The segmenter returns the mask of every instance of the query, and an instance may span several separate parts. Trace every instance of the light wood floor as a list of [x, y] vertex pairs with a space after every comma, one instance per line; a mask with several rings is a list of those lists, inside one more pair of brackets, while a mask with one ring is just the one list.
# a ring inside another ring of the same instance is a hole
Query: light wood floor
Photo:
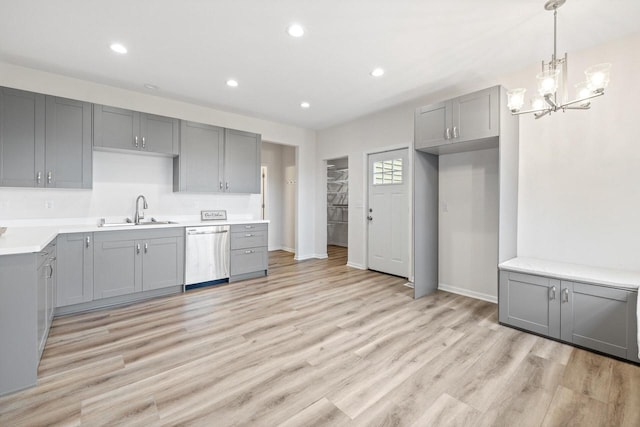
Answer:
[[293, 261], [291, 253], [271, 252], [269, 277], [210, 288], [124, 307], [55, 319], [40, 366], [38, 386], [0, 399], [0, 426], [71, 425], [135, 425], [378, 426], [449, 426], [453, 425], [556, 426], [640, 426], [640, 367], [497, 325], [496, 305], [444, 292], [414, 301], [403, 279], [346, 267], [346, 250], [334, 246], [329, 260]]

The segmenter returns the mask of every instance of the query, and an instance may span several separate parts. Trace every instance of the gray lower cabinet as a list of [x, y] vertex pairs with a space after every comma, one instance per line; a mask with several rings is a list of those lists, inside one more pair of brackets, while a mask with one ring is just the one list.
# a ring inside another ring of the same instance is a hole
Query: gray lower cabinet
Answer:
[[94, 109], [93, 124], [94, 140], [93, 147], [127, 150], [168, 155], [178, 155], [179, 127], [179, 119], [155, 115], [114, 107], [95, 104]]
[[0, 88], [0, 185], [21, 187], [92, 188], [91, 104], [84, 102], [7, 88]]
[[219, 127], [194, 122], [182, 121], [180, 136], [180, 154], [178, 158], [174, 158], [174, 191], [215, 193], [224, 191], [222, 179], [222, 161], [224, 153], [224, 129]]
[[225, 129], [224, 161], [225, 191], [233, 193], [249, 193], [260, 194], [261, 152], [261, 136], [257, 134], [235, 130]]
[[252, 224], [231, 225], [230, 256], [230, 281], [240, 280], [252, 277], [258, 277], [266, 275], [268, 270], [268, 225], [265, 223], [256, 223]]
[[140, 231], [119, 231], [95, 233], [94, 260], [94, 300], [183, 284], [184, 266], [184, 230], [180, 227], [171, 229]]
[[567, 281], [546, 277], [502, 270], [500, 274], [499, 287], [499, 322], [542, 335], [562, 340], [562, 341], [634, 361], [639, 363], [635, 312], [637, 301], [637, 292], [619, 288]]
[[46, 293], [45, 269], [40, 269], [42, 256], [36, 253], [0, 256], [0, 340], [1, 344], [0, 359], [0, 395], [9, 393], [35, 385], [37, 381], [37, 371], [39, 360], [39, 349], [44, 330], [44, 323], [38, 324], [39, 317], [44, 318], [44, 306], [41, 311], [37, 308], [42, 305], [43, 297]]
[[415, 113], [415, 149], [422, 149], [435, 147], [443, 145], [484, 139], [499, 136], [500, 92], [499, 87], [496, 86], [442, 102], [418, 108]]
[[56, 307], [61, 307], [93, 301], [93, 233], [60, 234], [57, 239], [57, 290]]
[[37, 338], [38, 358], [40, 358], [45, 346], [54, 313], [55, 304], [56, 282], [56, 242], [54, 241], [47, 246], [44, 250], [38, 254], [37, 285]]

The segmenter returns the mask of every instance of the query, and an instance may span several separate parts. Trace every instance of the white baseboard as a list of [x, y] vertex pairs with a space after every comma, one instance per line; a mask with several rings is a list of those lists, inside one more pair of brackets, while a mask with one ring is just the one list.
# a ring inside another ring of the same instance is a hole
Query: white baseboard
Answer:
[[295, 249], [293, 248], [283, 246], [279, 249], [287, 252], [294, 253], [295, 253]]
[[320, 254], [302, 255], [299, 256], [297, 255], [294, 256], [294, 260], [299, 261], [311, 259], [324, 259], [328, 258], [327, 254], [326, 253], [324, 254]]
[[346, 265], [350, 267], [362, 270], [366, 270], [367, 268], [363, 265], [356, 263], [348, 261]]
[[277, 251], [279, 250], [288, 252], [293, 253], [295, 253], [295, 250], [291, 248], [282, 246], [274, 246], [268, 248], [268, 251]]
[[478, 292], [441, 283], [438, 284], [438, 289], [449, 292], [473, 298], [485, 301], [492, 303], [497, 304], [497, 297], [495, 296]]

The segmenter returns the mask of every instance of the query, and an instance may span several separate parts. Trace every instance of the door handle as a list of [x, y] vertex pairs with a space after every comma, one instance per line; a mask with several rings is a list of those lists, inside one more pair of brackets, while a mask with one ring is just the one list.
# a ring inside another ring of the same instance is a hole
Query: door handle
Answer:
[[454, 126], [453, 129], [453, 138], [458, 138], [459, 136], [459, 134], [456, 126]]
[[229, 187], [229, 183], [227, 180], [226, 184], [225, 189], [228, 190], [230, 186]]
[[140, 244], [136, 244], [136, 253], [139, 254], [140, 254], [141, 247]]
[[562, 302], [564, 303], [568, 303], [569, 301], [569, 290], [568, 288], [564, 288], [562, 292]]
[[549, 289], [549, 299], [551, 300], [555, 300], [556, 298], [556, 288], [554, 285], [553, 287]]
[[223, 188], [223, 184], [222, 181], [220, 181], [219, 186], [220, 190], [224, 189]]
[[87, 236], [85, 240], [86, 248], [89, 248], [91, 240], [91, 237], [89, 236]]
[[248, 225], [247, 225], [243, 228], [247, 229], [251, 229], [255, 227], [254, 226]]
[[146, 145], [146, 142], [145, 137], [142, 137], [142, 149], [145, 149]]
[[50, 184], [52, 183], [52, 173], [50, 170], [47, 174], [47, 183]]
[[134, 140], [134, 144], [137, 149], [139, 146], [138, 136], [135, 136]]
[[244, 253], [246, 254], [250, 254], [254, 253], [254, 250], [245, 250]]
[[255, 234], [248, 233], [243, 236], [245, 237], [253, 237], [254, 235]]
[[147, 253], [148, 251], [148, 244], [146, 241], [144, 244], [144, 253]]
[[451, 139], [451, 134], [450, 129], [451, 128], [447, 127], [445, 133], [445, 139], [447, 140]]
[[39, 171], [38, 170], [36, 177], [37, 183], [40, 184], [42, 179], [42, 173]]

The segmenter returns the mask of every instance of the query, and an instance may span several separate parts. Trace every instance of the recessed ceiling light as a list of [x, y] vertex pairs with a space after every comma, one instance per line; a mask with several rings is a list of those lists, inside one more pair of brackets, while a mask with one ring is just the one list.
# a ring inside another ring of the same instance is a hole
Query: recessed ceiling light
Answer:
[[151, 84], [147, 84], [149, 83], [145, 84], [144, 83], [144, 87], [147, 89], [152, 90], [157, 90], [158, 88], [158, 86]]
[[371, 71], [371, 76], [375, 77], [379, 77], [383, 75], [384, 75], [385, 72], [384, 69], [378, 67]]
[[226, 83], [228, 87], [236, 87], [238, 86], [238, 82], [237, 81], [233, 79], [228, 79]]
[[295, 37], [301, 37], [304, 35], [305, 31], [303, 27], [299, 24], [295, 23], [293, 24], [292, 24], [287, 28], [287, 32], [290, 36]]
[[306, 109], [310, 108], [310, 103], [308, 102], [301, 102], [300, 107], [304, 109]]
[[119, 43], [112, 43], [110, 46], [111, 50], [117, 53], [122, 54], [126, 54], [127, 52], [127, 48], [123, 45]]

